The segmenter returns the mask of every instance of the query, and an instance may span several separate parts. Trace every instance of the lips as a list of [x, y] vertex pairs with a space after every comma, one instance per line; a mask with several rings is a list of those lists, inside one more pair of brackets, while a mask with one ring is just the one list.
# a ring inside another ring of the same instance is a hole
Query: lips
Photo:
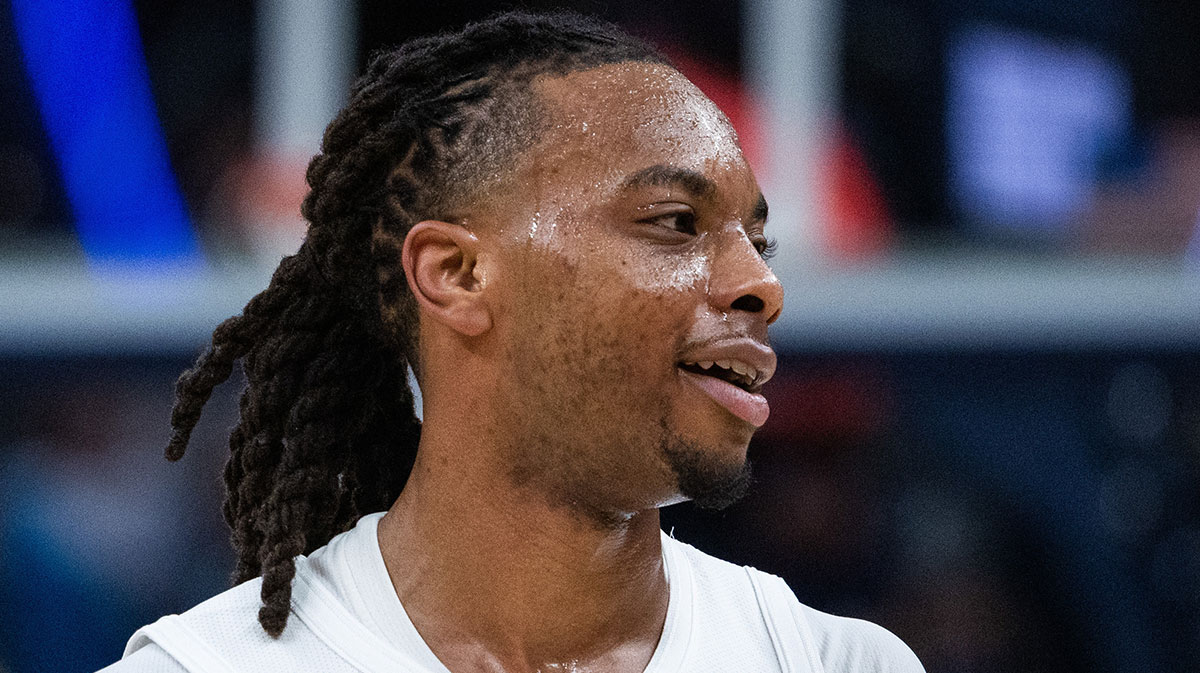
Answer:
[[731, 414], [757, 428], [765, 424], [770, 412], [768, 403], [760, 392], [763, 384], [772, 377], [776, 366], [776, 354], [768, 347], [752, 340], [738, 339], [707, 344], [689, 351], [678, 365], [682, 380], [696, 387]]
[[681, 369], [681, 377], [688, 383], [697, 387], [733, 415], [757, 428], [765, 424], [770, 412], [769, 405], [765, 397], [758, 393], [751, 393], [723, 380], [714, 377], [697, 374]]

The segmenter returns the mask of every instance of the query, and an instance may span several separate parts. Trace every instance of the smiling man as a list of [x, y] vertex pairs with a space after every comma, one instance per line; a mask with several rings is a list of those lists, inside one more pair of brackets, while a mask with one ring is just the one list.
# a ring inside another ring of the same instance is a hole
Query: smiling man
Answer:
[[[803, 607], [779, 578], [714, 559], [660, 532], [658, 508], [688, 499], [711, 507], [727, 505], [746, 488], [748, 441], [769, 414], [761, 389], [776, 368], [766, 331], [782, 310], [782, 288], [767, 264], [766, 205], [726, 117], [656, 52], [608, 25], [571, 15], [503, 14], [455, 33], [417, 40], [374, 59], [310, 165], [304, 213], [312, 225], [299, 253], [282, 261], [268, 289], [215, 331], [212, 346], [180, 380], [168, 457], [178, 460], [211, 389], [242, 359], [249, 382], [230, 444], [225, 512], [238, 553], [237, 588], [136, 632], [114, 672], [325, 671], [894, 672], [922, 671], [911, 651], [883, 628]], [[406, 374], [411, 366], [423, 392], [423, 423], [416, 420]]]

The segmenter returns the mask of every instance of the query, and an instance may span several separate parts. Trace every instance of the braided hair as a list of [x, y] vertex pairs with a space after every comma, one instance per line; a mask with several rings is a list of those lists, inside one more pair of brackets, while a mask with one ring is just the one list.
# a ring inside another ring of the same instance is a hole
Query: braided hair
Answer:
[[352, 90], [350, 101], [326, 129], [320, 152], [307, 167], [308, 193], [301, 208], [310, 228], [298, 252], [281, 260], [267, 288], [214, 330], [210, 346], [178, 380], [166, 458], [180, 460], [207, 399], [240, 359], [247, 379], [224, 473], [227, 494], [223, 509], [237, 557], [233, 580], [237, 584], [262, 574], [260, 625], [276, 637], [287, 625], [296, 555], [309, 553], [349, 528], [364, 514], [389, 508], [401, 492], [415, 459], [421, 430], [407, 376], [409, 366], [419, 376], [417, 309], [400, 263], [400, 247], [411, 225], [424, 219], [443, 219], [505, 177], [505, 169], [541, 128], [530, 81], [538, 75], [561, 75], [610, 63], [632, 61], [667, 64], [658, 52], [607, 23], [569, 13], [537, 14], [509, 11], [451, 33], [417, 39], [374, 56]]

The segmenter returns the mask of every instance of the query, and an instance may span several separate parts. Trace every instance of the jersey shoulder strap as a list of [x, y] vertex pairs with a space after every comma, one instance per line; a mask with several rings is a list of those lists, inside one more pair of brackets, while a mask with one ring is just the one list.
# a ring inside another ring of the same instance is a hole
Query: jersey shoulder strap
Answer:
[[748, 568], [751, 575], [773, 638], [781, 650], [781, 661], [786, 657], [788, 671], [808, 670], [817, 673], [925, 673], [920, 661], [902, 640], [883, 627], [865, 620], [831, 615], [802, 604], [781, 578]]
[[[268, 635], [258, 622], [257, 615], [260, 606], [261, 578], [251, 580], [215, 596], [179, 615], [167, 616], [135, 633], [127, 645], [125, 657], [153, 641], [191, 673], [281, 673], [305, 670], [318, 670], [331, 673], [356, 673], [366, 670], [356, 666], [339, 651], [329, 645], [326, 638], [302, 617], [304, 606], [324, 600], [324, 596], [315, 596], [306, 580], [307, 564], [303, 557], [298, 557], [292, 595], [292, 608], [286, 628], [278, 638]], [[341, 629], [353, 629], [353, 618], [344, 618]]]
[[806, 621], [815, 637], [821, 660], [827, 673], [925, 673], [922, 664], [910, 648], [898, 637], [880, 625], [860, 619], [832, 615], [797, 603], [800, 619]]
[[781, 666], [788, 673], [826, 673], [817, 650], [817, 643], [810, 625], [799, 608], [799, 601], [783, 579], [747, 566], [745, 570], [753, 587], [758, 604]]
[[190, 673], [235, 673], [236, 669], [226, 661], [222, 656], [191, 630], [179, 615], [167, 615], [157, 621], [138, 630], [128, 642], [122, 658], [126, 658], [152, 642], [160, 647]]
[[397, 671], [420, 673], [428, 671], [409, 656], [378, 638], [363, 625], [311, 571], [307, 557], [297, 557], [288, 625], [277, 639], [264, 632], [257, 619], [260, 600], [261, 579], [254, 579], [216, 596], [179, 615], [168, 616], [135, 632], [125, 650], [125, 657], [151, 642], [157, 644], [191, 673], [292, 673], [296, 671], [317, 670], [327, 673], [390, 673]]
[[227, 637], [214, 642], [211, 633], [215, 629], [227, 632], [248, 620], [256, 622], [256, 616], [261, 578], [234, 587], [207, 600], [180, 615], [168, 615], [151, 624], [138, 629], [126, 644], [123, 659], [151, 643], [156, 644], [191, 673], [237, 673], [239, 669], [233, 665], [231, 654], [235, 654], [238, 648]]

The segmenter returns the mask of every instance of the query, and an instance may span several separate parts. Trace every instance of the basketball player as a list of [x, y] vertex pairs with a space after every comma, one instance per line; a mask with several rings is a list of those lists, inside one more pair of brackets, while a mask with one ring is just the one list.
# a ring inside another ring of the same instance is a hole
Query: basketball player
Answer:
[[[719, 507], [740, 495], [747, 481], [746, 444], [769, 413], [760, 390], [776, 368], [766, 331], [782, 310], [782, 288], [767, 265], [766, 205], [726, 117], [659, 54], [609, 25], [576, 16], [510, 13], [446, 34], [416, 40], [374, 58], [308, 169], [308, 236], [298, 253], [282, 261], [268, 288], [214, 332], [212, 346], [180, 380], [168, 458], [179, 459], [209, 394], [240, 358], [249, 381], [230, 443], [225, 511], [237, 552], [236, 587], [178, 616], [169, 616], [136, 632], [112, 673], [585, 671], [662, 673], [922, 671], [912, 652], [883, 628], [804, 607], [779, 578], [714, 559], [660, 532], [658, 507], [689, 499]], [[410, 366], [423, 394], [423, 423], [418, 422], [406, 376]]]

